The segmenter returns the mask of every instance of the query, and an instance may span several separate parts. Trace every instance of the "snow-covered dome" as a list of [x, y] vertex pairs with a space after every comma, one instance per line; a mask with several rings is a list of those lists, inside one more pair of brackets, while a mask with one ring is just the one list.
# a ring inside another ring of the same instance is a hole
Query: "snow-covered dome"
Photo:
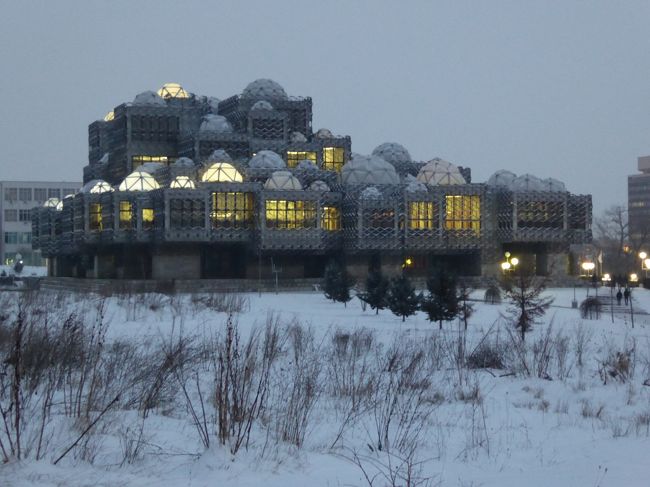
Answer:
[[88, 182], [81, 188], [80, 192], [88, 194], [100, 194], [114, 191], [114, 188], [107, 182], [103, 180], [99, 179], [95, 179]]
[[148, 191], [160, 188], [159, 184], [152, 175], [147, 172], [136, 170], [127, 176], [118, 187], [118, 191]]
[[517, 178], [516, 174], [510, 171], [506, 170], [498, 170], [488, 179], [487, 184], [491, 186], [498, 186], [510, 188], [513, 182]]
[[181, 85], [177, 83], [166, 83], [158, 90], [157, 94], [164, 99], [177, 98], [188, 98], [189, 94], [185, 91]]
[[425, 184], [421, 182], [416, 180], [411, 180], [407, 185], [405, 189], [406, 191], [411, 193], [420, 192], [427, 192], [427, 188]]
[[242, 182], [243, 178], [240, 172], [231, 164], [227, 162], [217, 162], [210, 165], [201, 176], [201, 181], [206, 182]]
[[146, 91], [136, 95], [132, 104], [137, 105], [151, 105], [166, 106], [166, 102], [161, 96], [156, 93], [152, 91]]
[[170, 184], [170, 188], [175, 189], [195, 189], [195, 184], [193, 180], [186, 176], [177, 176]]
[[146, 172], [150, 174], [154, 174], [158, 171], [164, 168], [166, 166], [162, 163], [158, 162], [147, 162], [138, 166], [137, 170], [142, 172]]
[[63, 209], [63, 200], [61, 200], [56, 204], [55, 209], [58, 211], [62, 211]]
[[387, 142], [378, 146], [373, 150], [372, 154], [381, 157], [386, 161], [394, 165], [408, 163], [412, 161], [411, 157], [407, 149], [398, 143]]
[[261, 150], [252, 157], [249, 162], [249, 167], [253, 168], [276, 169], [282, 169], [286, 167], [285, 161], [276, 153], [272, 151], [268, 150]]
[[208, 97], [207, 98], [207, 103], [210, 108], [211, 113], [216, 114], [218, 113], [218, 106], [220, 102], [221, 101], [217, 98], [212, 96]]
[[365, 200], [378, 200], [382, 199], [382, 194], [377, 187], [371, 186], [366, 188], [362, 191], [360, 195], [360, 199]]
[[417, 180], [423, 183], [431, 186], [436, 185], [447, 185], [466, 184], [466, 182], [459, 170], [458, 167], [447, 161], [437, 158], [430, 161], [421, 168], [417, 176]]
[[219, 115], [211, 114], [207, 114], [203, 116], [199, 131], [202, 132], [229, 133], [233, 131], [232, 126], [225, 117]]
[[333, 136], [332, 132], [329, 129], [325, 128], [321, 128], [315, 133], [315, 137], [318, 138], [332, 138]]
[[383, 159], [377, 156], [363, 156], [357, 155], [341, 167], [341, 182], [344, 184], [399, 184], [399, 177], [396, 172], [394, 167]]
[[265, 182], [264, 187], [265, 189], [274, 190], [303, 190], [302, 186], [299, 180], [288, 171], [277, 171], [272, 174], [272, 176]]
[[253, 104], [253, 105], [250, 110], [273, 110], [273, 107], [268, 101], [264, 100], [260, 100]]
[[552, 178], [547, 178], [542, 181], [546, 191], [553, 192], [566, 192], [566, 188], [564, 183], [556, 179]]
[[172, 163], [172, 166], [177, 167], [194, 168], [195, 164], [193, 160], [187, 157], [181, 157], [177, 159]]
[[213, 162], [232, 162], [232, 158], [230, 156], [225, 150], [221, 149], [216, 149], [218, 150], [214, 150], [207, 160], [208, 163]]
[[529, 174], [524, 174], [514, 179], [510, 187], [512, 191], [545, 191], [544, 183], [541, 179], [533, 175]]
[[288, 99], [287, 95], [283, 87], [276, 82], [270, 79], [257, 79], [247, 85], [242, 94], [242, 98], [266, 100], [281, 99]]
[[291, 133], [290, 137], [290, 141], [293, 142], [307, 142], [307, 137], [306, 139], [305, 135], [300, 132], [296, 131], [295, 131]]
[[304, 159], [299, 161], [296, 166], [297, 169], [308, 170], [314, 170], [314, 171], [318, 169], [314, 161], [308, 159]]
[[309, 190], [321, 192], [329, 192], [330, 190], [329, 186], [324, 181], [320, 180], [316, 180], [311, 183], [309, 187]]
[[45, 201], [43, 205], [43, 207], [56, 208], [60, 201], [59, 198], [57, 198], [53, 197], [55, 198], [50, 198]]

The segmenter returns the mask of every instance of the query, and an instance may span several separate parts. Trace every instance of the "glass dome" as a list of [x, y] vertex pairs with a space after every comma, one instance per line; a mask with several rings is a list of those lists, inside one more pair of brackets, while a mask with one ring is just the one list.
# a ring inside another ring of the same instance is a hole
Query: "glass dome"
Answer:
[[491, 186], [498, 186], [510, 188], [513, 182], [517, 178], [516, 174], [510, 171], [506, 170], [498, 170], [488, 179], [487, 184]]
[[103, 180], [99, 179], [95, 179], [88, 182], [81, 188], [80, 192], [84, 193], [97, 194], [101, 194], [114, 191], [114, 188], [107, 182]]
[[247, 85], [242, 94], [242, 98], [267, 100], [280, 99], [288, 99], [287, 95], [283, 87], [278, 83], [270, 79], [257, 79]]
[[232, 126], [225, 117], [218, 115], [208, 114], [203, 116], [199, 131], [202, 132], [229, 133], [233, 131]]
[[133, 102], [134, 105], [151, 105], [166, 106], [165, 100], [161, 96], [156, 93], [152, 91], [147, 91], [137, 94]]
[[60, 201], [58, 198], [49, 198], [44, 202], [43, 207], [54, 208], [56, 208]]
[[249, 162], [249, 167], [254, 168], [277, 169], [281, 169], [286, 167], [286, 164], [282, 158], [276, 153], [272, 151], [268, 150], [261, 150], [252, 157]]
[[303, 189], [302, 185], [299, 180], [295, 177], [288, 171], [277, 171], [272, 174], [272, 176], [265, 182], [264, 187], [265, 189], [276, 190], [301, 190]]
[[239, 172], [232, 164], [225, 162], [215, 162], [206, 169], [201, 178], [201, 181], [206, 182], [243, 182], [243, 177]]
[[412, 161], [411, 157], [407, 149], [398, 143], [388, 142], [378, 146], [373, 150], [372, 154], [381, 157], [386, 161], [394, 165], [409, 163]]
[[380, 157], [373, 155], [368, 157], [357, 154], [341, 168], [341, 180], [343, 184], [399, 184], [400, 180], [393, 166]]
[[423, 183], [431, 186], [438, 185], [456, 185], [467, 184], [464, 178], [457, 167], [451, 163], [441, 159], [437, 158], [430, 161], [424, 166], [420, 170], [417, 176], [417, 180]]
[[126, 177], [118, 187], [118, 191], [148, 191], [160, 188], [159, 184], [151, 174], [141, 171], [134, 171]]
[[193, 180], [186, 176], [178, 176], [170, 183], [170, 188], [175, 189], [195, 189], [195, 184]]
[[181, 85], [177, 83], [166, 83], [158, 90], [157, 94], [164, 99], [177, 98], [188, 98], [189, 94], [185, 91]]

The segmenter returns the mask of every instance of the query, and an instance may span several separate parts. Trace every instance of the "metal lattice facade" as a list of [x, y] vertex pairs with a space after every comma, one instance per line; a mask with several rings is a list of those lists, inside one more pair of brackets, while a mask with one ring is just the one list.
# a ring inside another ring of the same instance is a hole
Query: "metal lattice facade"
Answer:
[[320, 275], [328, 258], [344, 258], [352, 271], [363, 275], [370, 260], [379, 258], [388, 269], [400, 270], [408, 256], [408, 271], [422, 274], [433, 261], [447, 261], [462, 274], [494, 275], [505, 250], [518, 253], [541, 273], [558, 272], [552, 265], [567, 255], [570, 245], [591, 241], [591, 196], [569, 194], [560, 182], [500, 171], [486, 183], [471, 182], [471, 170], [436, 158], [426, 162], [413, 161], [405, 147], [390, 142], [378, 146], [371, 156], [352, 156], [350, 136], [335, 136], [327, 129], [312, 131], [312, 99], [289, 97], [279, 85], [269, 80], [256, 80], [242, 94], [222, 100], [188, 94], [178, 85], [138, 95], [133, 102], [119, 105], [104, 120], [89, 125], [89, 163], [84, 169], [84, 187], [78, 194], [35, 210], [33, 220], [33, 245], [49, 258], [51, 275], [152, 278], [267, 277], [281, 271], [283, 277], [315, 277]]

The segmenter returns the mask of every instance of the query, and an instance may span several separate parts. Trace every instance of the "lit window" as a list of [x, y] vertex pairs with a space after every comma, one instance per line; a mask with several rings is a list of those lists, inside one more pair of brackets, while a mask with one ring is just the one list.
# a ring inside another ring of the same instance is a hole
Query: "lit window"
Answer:
[[448, 230], [470, 230], [478, 234], [480, 230], [480, 197], [477, 195], [466, 196], [456, 195], [450, 195], [445, 197], [446, 212], [445, 215], [445, 228]]
[[295, 229], [316, 228], [316, 203], [311, 201], [273, 200], [267, 200], [265, 210], [267, 228], [282, 229]]
[[408, 224], [410, 229], [419, 230], [430, 230], [437, 227], [437, 218], [435, 211], [434, 203], [427, 201], [415, 201], [409, 203], [409, 222]]
[[143, 208], [141, 212], [142, 214], [142, 228], [145, 229], [149, 229], [153, 228], [154, 222], [154, 210], [151, 208]]
[[131, 201], [120, 201], [119, 206], [119, 229], [133, 229], [133, 207]]
[[110, 121], [114, 120], [114, 111], [109, 111], [104, 117], [104, 121]]
[[327, 207], [327, 206], [323, 208], [321, 223], [321, 228], [325, 230], [332, 231], [340, 230], [341, 226], [341, 216], [340, 211], [338, 207]]
[[340, 172], [341, 169], [345, 162], [344, 157], [344, 149], [335, 147], [325, 147], [323, 150], [323, 169], [326, 170]]
[[210, 215], [213, 228], [249, 228], [253, 220], [253, 196], [251, 193], [235, 192], [214, 192], [212, 195], [212, 210]]
[[91, 203], [89, 206], [89, 229], [92, 230], [99, 230], [99, 231], [103, 230], [102, 215], [102, 205], [98, 203]]
[[308, 151], [287, 151], [287, 166], [290, 168], [296, 167], [298, 163], [303, 160], [309, 160], [316, 164], [317, 160], [317, 156], [316, 152]]
[[132, 169], [133, 171], [140, 166], [145, 163], [152, 162], [161, 163], [167, 165], [174, 162], [175, 158], [170, 157], [161, 155], [154, 156], [146, 155], [133, 155], [132, 158]]

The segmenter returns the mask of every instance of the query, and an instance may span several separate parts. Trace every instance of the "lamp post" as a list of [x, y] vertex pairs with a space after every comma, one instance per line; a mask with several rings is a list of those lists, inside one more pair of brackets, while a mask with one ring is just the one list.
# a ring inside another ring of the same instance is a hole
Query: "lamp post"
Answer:
[[[592, 273], [595, 268], [595, 262], [586, 261], [581, 263], [581, 267], [584, 273], [584, 276], [588, 277], [588, 278], [592, 276]], [[589, 285], [587, 285], [587, 296], [589, 296]]]
[[508, 272], [514, 272], [520, 260], [516, 257], [511, 257], [511, 252], [505, 252], [504, 257], [505, 255], [505, 260], [500, 265], [502, 270], [504, 274]]

